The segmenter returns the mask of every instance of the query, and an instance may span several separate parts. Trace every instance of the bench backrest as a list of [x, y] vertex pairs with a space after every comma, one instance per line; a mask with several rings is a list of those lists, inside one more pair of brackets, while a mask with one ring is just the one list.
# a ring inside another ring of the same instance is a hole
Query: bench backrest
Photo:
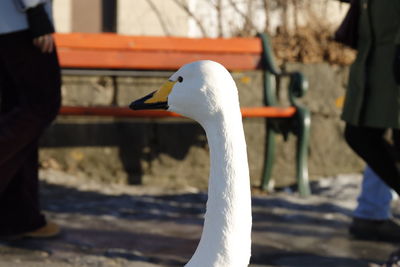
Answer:
[[207, 38], [152, 37], [146, 36], [128, 36], [104, 33], [98, 34], [76, 33], [68, 34], [56, 34], [55, 38], [60, 59], [60, 64], [64, 68], [107, 69], [128, 69], [151, 70], [175, 70], [187, 63], [198, 60], [207, 59], [213, 60], [219, 62], [231, 71], [240, 70], [249, 70], [262, 69], [262, 58], [263, 48], [261, 38], [219, 38], [215, 39]]
[[194, 38], [172, 37], [130, 36], [106, 33], [70, 33], [68, 34], [55, 34], [61, 68], [66, 69], [78, 70], [78, 72], [68, 72], [83, 74], [82, 70], [94, 70], [98, 75], [100, 70], [104, 72], [121, 74], [121, 70], [128, 70], [175, 71], [185, 64], [194, 61], [206, 59], [216, 61], [222, 64], [230, 71], [239, 71], [262, 70], [264, 75], [263, 90], [265, 105], [270, 106], [277, 104], [275, 78], [280, 72], [276, 65], [268, 35], [262, 34], [257, 38]]

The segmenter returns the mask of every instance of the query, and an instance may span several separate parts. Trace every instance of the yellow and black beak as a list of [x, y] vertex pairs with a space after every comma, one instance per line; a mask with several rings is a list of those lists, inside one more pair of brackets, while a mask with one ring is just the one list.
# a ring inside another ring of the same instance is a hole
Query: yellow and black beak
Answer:
[[168, 109], [168, 96], [172, 90], [172, 89], [176, 82], [168, 81], [157, 91], [155, 91], [133, 102], [129, 105], [130, 108], [134, 110], [156, 109]]

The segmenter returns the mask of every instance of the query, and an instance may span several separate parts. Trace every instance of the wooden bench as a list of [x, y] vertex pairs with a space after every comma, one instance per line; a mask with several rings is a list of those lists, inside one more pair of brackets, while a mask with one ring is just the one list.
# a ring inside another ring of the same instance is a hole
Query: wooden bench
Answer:
[[[270, 181], [275, 152], [275, 134], [282, 134], [286, 137], [292, 132], [297, 138], [296, 172], [299, 191], [302, 196], [310, 194], [307, 165], [310, 122], [310, 115], [308, 110], [297, 103], [296, 99], [303, 96], [307, 89], [307, 83], [302, 74], [297, 72], [289, 73], [282, 72], [276, 67], [267, 35], [261, 35], [257, 38], [201, 39], [165, 37], [124, 36], [113, 34], [88, 34], [72, 33], [70, 34], [56, 34], [55, 38], [62, 68], [65, 74], [71, 73], [119, 75], [123, 73], [128, 76], [130, 71], [174, 71], [186, 63], [197, 60], [208, 59], [216, 61], [224, 65], [229, 71], [263, 70], [263, 82], [264, 106], [258, 107], [242, 107], [243, 118], [258, 117], [266, 118], [266, 143], [265, 156], [261, 188], [266, 190]], [[133, 111], [126, 107], [99, 107], [63, 106], [60, 111], [60, 115], [84, 115], [126, 117], [151, 117], [155, 118], [174, 117], [180, 115], [166, 111]], [[286, 107], [278, 107], [276, 95], [276, 80], [283, 76], [289, 77], [288, 93], [290, 106]], [[94, 70], [98, 72], [89, 72]]]

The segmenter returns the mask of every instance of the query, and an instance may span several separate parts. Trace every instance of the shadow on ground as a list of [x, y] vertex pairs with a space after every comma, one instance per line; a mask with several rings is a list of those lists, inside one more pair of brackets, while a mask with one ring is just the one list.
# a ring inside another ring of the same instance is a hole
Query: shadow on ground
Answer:
[[[92, 191], [80, 191], [74, 188], [42, 182], [42, 197], [43, 209], [48, 217], [63, 226], [63, 234], [60, 238], [45, 240], [28, 240], [0, 243], [0, 266], [11, 266], [16, 260], [24, 266], [134, 266], [183, 266], [194, 252], [201, 233], [207, 195], [203, 193], [167, 194], [163, 195], [143, 195], [123, 194], [109, 195]], [[325, 267], [336, 266], [345, 267], [368, 266], [368, 262], [382, 262], [396, 246], [391, 244], [358, 241], [350, 239], [347, 233], [347, 229], [350, 219], [351, 209], [332, 200], [315, 196], [308, 199], [301, 199], [294, 195], [277, 194], [269, 196], [253, 196], [253, 242], [251, 266], [282, 266], [286, 267], [305, 266]]]

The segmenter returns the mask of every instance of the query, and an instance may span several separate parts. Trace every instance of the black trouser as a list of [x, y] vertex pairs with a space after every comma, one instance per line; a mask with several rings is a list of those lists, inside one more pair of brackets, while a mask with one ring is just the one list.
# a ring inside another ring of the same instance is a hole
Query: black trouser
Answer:
[[389, 143], [384, 137], [387, 129], [357, 126], [346, 124], [345, 133], [345, 138], [350, 147], [359, 155], [384, 182], [399, 194], [400, 194], [400, 172], [396, 165], [399, 161], [400, 143], [400, 130], [398, 129], [393, 130], [393, 143]]
[[0, 35], [0, 104], [1, 111], [0, 116], [0, 235], [12, 235], [36, 229], [44, 225], [46, 221], [40, 212], [38, 192], [38, 140], [43, 131], [54, 119], [58, 112], [60, 104], [60, 89], [61, 85], [60, 76], [60, 69], [56, 52], [49, 54], [41, 53], [39, 49], [34, 46], [28, 32], [22, 31], [15, 33]]

